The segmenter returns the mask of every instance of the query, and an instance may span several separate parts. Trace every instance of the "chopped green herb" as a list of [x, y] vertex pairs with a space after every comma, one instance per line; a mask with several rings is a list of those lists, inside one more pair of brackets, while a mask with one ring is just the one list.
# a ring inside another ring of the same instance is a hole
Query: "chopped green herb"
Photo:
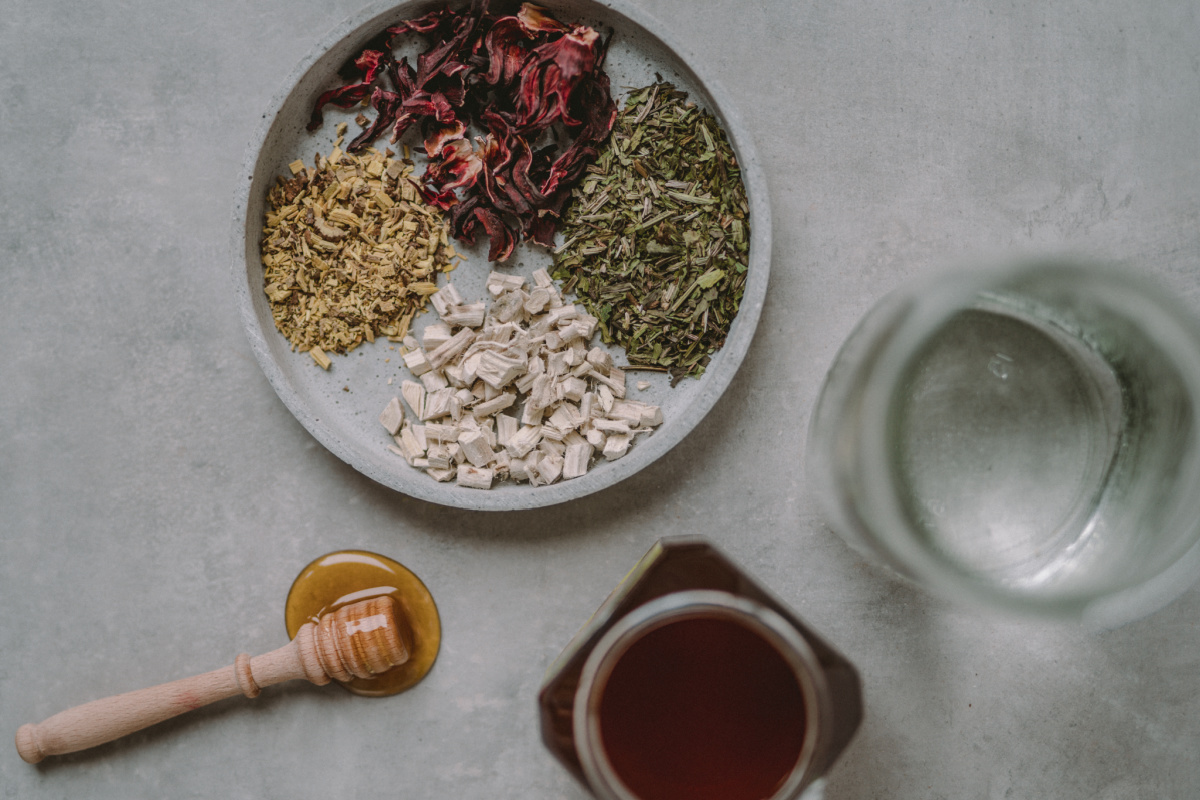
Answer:
[[631, 366], [668, 370], [673, 381], [702, 375], [714, 352], [723, 345], [745, 289], [749, 244], [748, 203], [732, 148], [716, 120], [667, 82], [633, 90], [617, 120], [608, 143], [588, 172], [588, 179], [575, 191], [561, 229], [564, 243], [554, 253], [554, 275], [599, 321], [603, 341], [623, 346]]

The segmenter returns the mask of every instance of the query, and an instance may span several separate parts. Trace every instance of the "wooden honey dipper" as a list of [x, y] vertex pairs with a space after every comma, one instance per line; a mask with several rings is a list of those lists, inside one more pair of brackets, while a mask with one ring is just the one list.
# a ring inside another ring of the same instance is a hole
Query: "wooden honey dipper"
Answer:
[[315, 684], [375, 677], [410, 660], [413, 639], [411, 629], [398, 603], [388, 595], [351, 604], [303, 625], [289, 644], [255, 658], [241, 653], [232, 665], [203, 674], [90, 702], [61, 712], [40, 723], [23, 725], [16, 733], [16, 747], [24, 761], [35, 764], [47, 756], [69, 753], [100, 745], [210, 703], [242, 693], [253, 699], [263, 687], [295, 679], [306, 679]]

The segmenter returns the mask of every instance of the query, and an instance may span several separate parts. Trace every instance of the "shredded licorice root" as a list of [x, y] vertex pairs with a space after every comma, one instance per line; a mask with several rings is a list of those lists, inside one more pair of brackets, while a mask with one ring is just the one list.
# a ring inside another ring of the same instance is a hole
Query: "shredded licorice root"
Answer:
[[553, 275], [598, 319], [603, 340], [625, 348], [630, 365], [666, 370], [672, 375], [672, 386], [684, 377], [702, 375], [714, 352], [723, 345], [744, 292], [749, 250], [748, 203], [734, 154], [717, 121], [666, 82], [633, 91], [619, 115], [608, 144], [575, 192], [561, 227], [564, 243], [555, 251]]
[[269, 193], [261, 255], [264, 271], [264, 290], [270, 301], [275, 326], [297, 350], [307, 351], [323, 369], [331, 365], [326, 352], [345, 353], [382, 335], [395, 339], [403, 338], [415, 313], [425, 306], [428, 297], [437, 291], [436, 274], [453, 269], [454, 248], [448, 241], [448, 227], [438, 211], [425, 205], [411, 179], [413, 164], [369, 148], [360, 158], [343, 153], [335, 146], [327, 159], [317, 154], [312, 168], [298, 160], [290, 165], [292, 179], [280, 177]]

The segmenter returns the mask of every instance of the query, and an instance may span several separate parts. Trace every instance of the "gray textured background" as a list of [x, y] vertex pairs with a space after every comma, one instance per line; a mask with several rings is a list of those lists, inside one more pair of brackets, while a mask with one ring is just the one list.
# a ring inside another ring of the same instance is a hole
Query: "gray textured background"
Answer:
[[231, 200], [247, 142], [281, 81], [324, 33], [360, 7], [352, 0], [79, 3], [6, 1], [0, 15], [0, 334], [6, 362], [0, 382], [0, 724], [3, 734], [79, 702], [206, 670], [283, 644], [282, 602], [295, 572], [318, 554], [353, 546], [401, 559], [425, 580], [439, 602], [446, 636], [439, 662], [419, 688], [382, 702], [299, 684], [269, 689], [257, 701], [231, 700], [102, 748], [31, 767], [0, 746], [0, 797], [124, 798], [259, 797], [584, 798], [539, 744], [534, 697], [546, 666], [633, 563], [661, 535], [704, 533], [778, 594], [860, 666], [869, 709], [859, 736], [830, 776], [827, 798], [1187, 798], [1200, 791], [1200, 588], [1150, 618], [1104, 634], [985, 619], [938, 604], [861, 561], [817, 522], [799, 470], [806, 422], [823, 372], [851, 325], [880, 295], [927, 264], [982, 250], [1072, 248], [1154, 272], [1200, 309], [1200, 20], [1194, 2], [873, 2], [762, 1], [753, 5], [639, 0], [700, 57], [739, 105], [769, 173], [775, 232], [772, 284], [756, 343], [724, 399], [688, 439], [634, 480], [566, 506], [510, 515], [454, 512], [381, 489], [321, 449], [274, 395], [250, 353], [232, 303], [227, 246]]

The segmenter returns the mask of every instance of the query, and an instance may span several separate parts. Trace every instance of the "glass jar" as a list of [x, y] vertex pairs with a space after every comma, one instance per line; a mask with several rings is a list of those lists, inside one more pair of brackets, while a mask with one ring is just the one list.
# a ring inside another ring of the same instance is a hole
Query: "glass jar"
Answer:
[[639, 562], [552, 666], [539, 696], [543, 739], [550, 750], [596, 797], [605, 800], [783, 800], [796, 797], [823, 775], [848, 744], [862, 717], [860, 681], [852, 665], [704, 539], [663, 539]]
[[1191, 311], [1132, 273], [1061, 261], [1037, 261], [939, 274], [899, 289], [869, 312], [842, 347], [826, 378], [808, 429], [806, 480], [832, 527], [856, 548], [945, 597], [981, 606], [1112, 627], [1158, 609], [1193, 583], [1200, 568], [1200, 331]]

